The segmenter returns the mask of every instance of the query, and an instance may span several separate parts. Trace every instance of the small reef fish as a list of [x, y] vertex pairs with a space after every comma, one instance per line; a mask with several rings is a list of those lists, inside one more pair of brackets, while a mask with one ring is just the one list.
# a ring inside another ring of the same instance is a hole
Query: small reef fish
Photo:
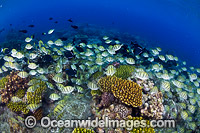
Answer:
[[53, 33], [55, 29], [50, 29], [48, 32], [48, 34], [52, 34]]

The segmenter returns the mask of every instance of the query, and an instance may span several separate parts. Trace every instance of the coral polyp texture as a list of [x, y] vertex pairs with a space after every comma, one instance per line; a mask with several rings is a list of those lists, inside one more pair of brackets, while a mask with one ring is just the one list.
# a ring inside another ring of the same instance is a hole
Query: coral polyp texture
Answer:
[[7, 105], [8, 108], [10, 108], [10, 110], [17, 113], [28, 114], [29, 112], [28, 108], [27, 110], [27, 105], [25, 103], [21, 102], [12, 102], [10, 101]]
[[42, 81], [33, 85], [38, 85], [39, 87], [33, 92], [27, 92], [27, 102], [30, 104], [39, 104], [42, 100], [42, 94], [45, 89], [46, 89], [46, 85], [44, 81]]
[[115, 97], [120, 100], [127, 105], [132, 105], [134, 107], [138, 107], [142, 105], [142, 88], [136, 83], [130, 80], [124, 80], [115, 76], [107, 76], [102, 78], [101, 78], [98, 83], [98, 84], [100, 87], [102, 92], [112, 92]]
[[3, 89], [2, 87], [0, 91], [1, 95], [1, 102], [4, 103], [8, 103], [13, 96], [14, 96], [16, 91], [20, 89], [26, 90], [28, 87], [27, 82], [28, 84], [29, 79], [27, 78], [22, 78], [18, 76], [18, 72], [10, 72], [10, 74], [4, 78], [2, 78], [4, 85]]

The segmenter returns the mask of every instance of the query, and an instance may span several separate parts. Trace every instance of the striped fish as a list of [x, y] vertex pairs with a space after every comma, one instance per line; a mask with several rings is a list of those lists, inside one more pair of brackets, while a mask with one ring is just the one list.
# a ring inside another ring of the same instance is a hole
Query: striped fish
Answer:
[[170, 91], [170, 83], [167, 81], [162, 81], [161, 84], [161, 89], [162, 89], [166, 91]]
[[52, 100], [55, 101], [61, 98], [58, 94], [54, 93], [53, 93], [48, 97]]
[[39, 104], [29, 104], [26, 108], [32, 111], [33, 112], [39, 108], [39, 106], [40, 108], [42, 104], [41, 103]]
[[18, 102], [22, 101], [19, 97], [15, 96], [14, 95], [11, 99], [12, 102]]
[[74, 91], [75, 88], [71, 86], [67, 86], [65, 87], [61, 90], [63, 94], [69, 94]]
[[54, 109], [54, 111], [53, 111], [55, 116], [57, 116], [61, 111], [62, 113], [62, 111], [64, 107], [64, 105], [62, 104], [57, 105]]
[[24, 71], [22, 71], [17, 74], [17, 75], [22, 78], [27, 78], [28, 77], [28, 73]]

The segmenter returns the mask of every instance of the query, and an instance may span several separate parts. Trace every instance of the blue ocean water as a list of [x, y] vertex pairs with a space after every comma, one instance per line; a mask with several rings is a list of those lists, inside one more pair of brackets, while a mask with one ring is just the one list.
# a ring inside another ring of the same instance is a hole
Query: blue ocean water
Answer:
[[[138, 35], [144, 40], [146, 40], [153, 46], [157, 46], [162, 47], [165, 51], [169, 51], [177, 56], [181, 59], [186, 61], [193, 66], [199, 66], [200, 59], [199, 56], [200, 51], [199, 47], [200, 41], [199, 34], [200, 36], [200, 7], [200, 1], [196, 0], [186, 1], [188, 0], [175, 0], [177, 1], [169, 0], [164, 1], [154, 0], [143, 0], [139, 1], [135, 0], [128, 0], [124, 1], [120, 0], [75, 0], [71, 1], [67, 0], [53, 0], [49, 1], [45, 0], [31, 0], [27, 1], [21, 0], [16, 1], [12, 0], [8, 1], [2, 0], [0, 2], [1, 7], [0, 12], [1, 19], [0, 24], [0, 29], [5, 29], [5, 31], [0, 34], [0, 40], [3, 41], [6, 34], [10, 28], [9, 24], [12, 24], [12, 28], [19, 29], [25, 29], [29, 30], [29, 34], [36, 32], [40, 32], [49, 29], [50, 27], [64, 29], [70, 26], [66, 19], [72, 18], [77, 23], [88, 23], [102, 26], [106, 28], [116, 29], [120, 31]], [[57, 24], [53, 23], [48, 20], [49, 17], [52, 17], [60, 23]], [[36, 28], [26, 28], [30, 24], [34, 24]]]

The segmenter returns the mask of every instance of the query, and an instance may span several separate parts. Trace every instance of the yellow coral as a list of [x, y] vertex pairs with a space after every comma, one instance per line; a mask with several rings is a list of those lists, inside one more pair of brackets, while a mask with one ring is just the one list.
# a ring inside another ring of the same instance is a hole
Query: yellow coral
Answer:
[[17, 102], [15, 103], [10, 101], [7, 105], [7, 107], [11, 109], [11, 111], [18, 113], [16, 112], [23, 112], [21, 113], [26, 114], [30, 111], [26, 108], [28, 106], [24, 103], [22, 102]]
[[0, 81], [0, 89], [3, 89], [4, 88], [6, 83], [8, 80], [6, 77], [3, 77]]
[[[3, 80], [2, 79], [3, 85], [0, 85], [4, 87], [0, 90], [1, 95], [1, 99], [2, 103], [8, 103], [12, 97], [13, 96], [14, 96], [16, 91], [20, 89], [22, 89], [26, 90], [28, 87], [27, 83], [29, 82], [29, 78], [22, 78], [18, 76], [18, 72], [10, 72], [10, 74], [4, 78], [3, 79]], [[7, 81], [8, 82], [5, 82], [3, 81]]]
[[91, 129], [81, 128], [75, 128], [72, 133], [95, 133], [95, 131]]
[[115, 76], [108, 76], [101, 78], [98, 83], [98, 84], [100, 87], [102, 92], [112, 92], [115, 97], [119, 99], [124, 103], [128, 105], [132, 105], [133, 107], [137, 107], [142, 105], [142, 88], [136, 83], [130, 80], [124, 80]]
[[135, 69], [135, 67], [130, 65], [120, 65], [118, 69], [117, 67], [115, 74], [113, 75], [119, 78], [126, 79], [131, 76], [132, 73]]
[[40, 86], [33, 92], [27, 92], [27, 100], [28, 104], [39, 104], [40, 103], [42, 99], [42, 95], [43, 91], [47, 88], [45, 82], [41, 81], [40, 83], [36, 83]]
[[15, 96], [19, 97], [20, 98], [24, 97], [25, 93], [25, 90], [24, 89], [20, 89], [16, 91]]

